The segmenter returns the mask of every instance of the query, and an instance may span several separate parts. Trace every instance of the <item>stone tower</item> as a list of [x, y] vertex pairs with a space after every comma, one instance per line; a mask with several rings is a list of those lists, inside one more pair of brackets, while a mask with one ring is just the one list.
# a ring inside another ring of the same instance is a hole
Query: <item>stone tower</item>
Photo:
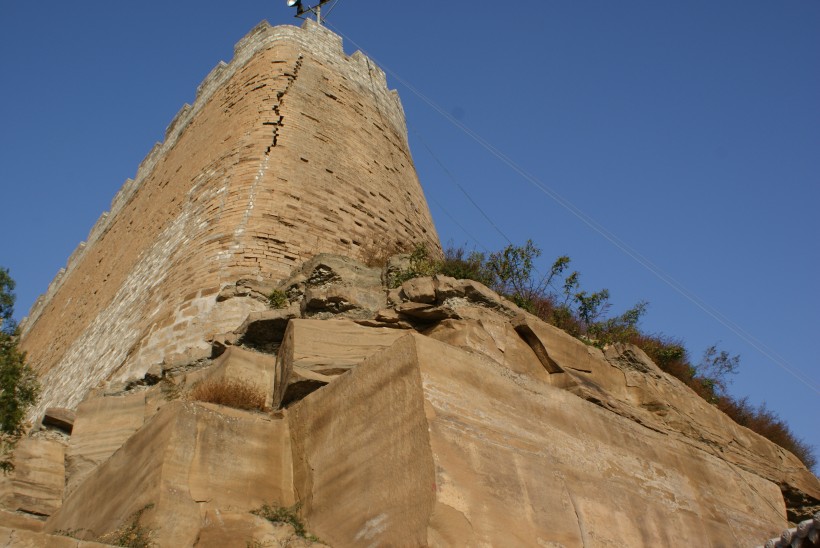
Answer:
[[47, 406], [74, 406], [103, 379], [121, 380], [141, 375], [153, 365], [180, 356], [190, 359], [209, 354], [208, 335], [232, 330], [261, 303], [246, 298], [217, 302], [218, 291], [240, 279], [278, 280], [296, 265], [321, 251], [361, 258], [366, 248], [424, 243], [433, 250], [441, 247], [410, 156], [403, 110], [395, 91], [388, 90], [384, 73], [360, 52], [345, 56], [340, 37], [308, 20], [303, 27], [259, 25], [237, 44], [232, 62], [219, 64], [199, 87], [193, 105], [185, 105], [166, 130], [164, 143], [157, 144], [115, 197], [109, 213], [104, 213], [23, 323], [23, 346], [45, 389], [37, 413]]

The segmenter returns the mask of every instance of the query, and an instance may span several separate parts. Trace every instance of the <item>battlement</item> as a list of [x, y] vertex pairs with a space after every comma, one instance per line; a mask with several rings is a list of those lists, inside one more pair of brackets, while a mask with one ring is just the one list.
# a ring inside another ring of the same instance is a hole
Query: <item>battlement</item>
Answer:
[[360, 256], [363, 248], [376, 242], [419, 243], [440, 246], [410, 155], [404, 115], [397, 93], [388, 89], [384, 72], [360, 52], [345, 56], [340, 37], [309, 20], [301, 28], [261, 23], [236, 44], [232, 61], [218, 63], [198, 87], [194, 102], [183, 106], [167, 127], [164, 141], [155, 145], [112, 200], [110, 211], [102, 214], [22, 323], [22, 345], [46, 386], [41, 405], [74, 406], [88, 390], [105, 379], [135, 375], [177, 355], [195, 356], [206, 351], [206, 336], [233, 327], [259, 302], [216, 303], [217, 292], [240, 278], [275, 281], [295, 265], [322, 251]]

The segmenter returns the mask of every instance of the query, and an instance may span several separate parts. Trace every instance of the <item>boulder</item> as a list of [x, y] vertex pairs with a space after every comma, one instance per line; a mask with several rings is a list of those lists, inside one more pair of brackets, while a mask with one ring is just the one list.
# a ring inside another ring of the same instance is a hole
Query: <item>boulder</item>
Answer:
[[312, 317], [318, 315], [332, 316], [339, 315], [357, 318], [369, 318], [374, 316], [376, 312], [387, 304], [385, 292], [379, 287], [360, 287], [335, 284], [321, 287], [307, 287], [304, 292], [303, 307], [302, 311], [304, 316]]
[[51, 407], [53, 408], [47, 408], [41, 422], [43, 426], [57, 429], [69, 434], [73, 433], [72, 432], [74, 421], [76, 417], [75, 412], [69, 409]]
[[277, 358], [274, 386], [273, 409], [296, 400], [359, 364], [367, 357], [389, 346], [404, 334], [403, 330], [381, 327], [365, 327], [346, 319], [330, 320], [295, 319], [289, 323]]
[[402, 296], [409, 301], [420, 303], [436, 303], [436, 288], [433, 279], [429, 277], [422, 277], [409, 280], [403, 283], [401, 287]]

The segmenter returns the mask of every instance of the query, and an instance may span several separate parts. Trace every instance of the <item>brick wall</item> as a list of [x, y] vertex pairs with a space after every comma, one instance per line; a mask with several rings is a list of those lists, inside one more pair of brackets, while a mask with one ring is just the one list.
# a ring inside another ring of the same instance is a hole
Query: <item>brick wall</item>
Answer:
[[37, 413], [48, 405], [73, 406], [103, 380], [120, 380], [142, 375], [151, 365], [183, 356], [195, 357], [208, 354], [207, 335], [233, 329], [261, 303], [242, 298], [216, 303], [218, 289], [241, 278], [279, 279], [304, 260], [321, 251], [357, 256], [375, 241], [420, 242], [439, 248], [437, 236], [409, 153], [403, 112], [397, 94], [387, 89], [384, 73], [362, 54], [344, 55], [340, 37], [308, 21], [302, 28], [261, 24], [238, 43], [231, 64], [220, 63], [199, 87], [194, 105], [185, 105], [168, 127], [164, 143], [156, 145], [139, 167], [135, 180], [128, 180], [114, 199], [109, 214], [105, 212], [22, 324], [22, 345], [45, 387]]

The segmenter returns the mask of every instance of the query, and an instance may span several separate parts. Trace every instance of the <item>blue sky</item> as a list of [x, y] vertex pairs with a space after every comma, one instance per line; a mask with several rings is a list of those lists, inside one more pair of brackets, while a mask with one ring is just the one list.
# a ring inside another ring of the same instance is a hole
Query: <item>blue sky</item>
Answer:
[[[348, 53], [360, 47], [389, 71], [388, 83], [399, 90], [407, 116], [415, 162], [443, 243], [496, 249], [531, 238], [544, 250], [543, 269], [559, 254], [570, 255], [586, 289], [609, 288], [615, 313], [643, 299], [651, 303], [642, 327], [683, 339], [696, 358], [712, 343], [741, 356], [741, 373], [734, 378], [732, 393], [769, 406], [787, 420], [794, 432], [819, 450], [820, 369], [814, 344], [820, 331], [820, 244], [820, 2], [744, 0], [519, 2], [363, 2], [340, 0], [328, 20], [344, 36]], [[274, 24], [297, 24], [284, 0], [137, 2], [0, 2], [0, 94], [0, 197], [0, 261], [18, 282], [17, 318], [22, 317], [95, 222], [183, 104], [193, 100], [197, 85], [219, 61], [231, 59], [233, 45], [263, 18]], [[672, 288], [467, 135], [453, 120], [475, 133], [545, 187], [559, 195], [675, 279], [703, 303], [752, 336], [743, 338]], [[499, 233], [454, 184], [458, 182], [491, 218]]]

